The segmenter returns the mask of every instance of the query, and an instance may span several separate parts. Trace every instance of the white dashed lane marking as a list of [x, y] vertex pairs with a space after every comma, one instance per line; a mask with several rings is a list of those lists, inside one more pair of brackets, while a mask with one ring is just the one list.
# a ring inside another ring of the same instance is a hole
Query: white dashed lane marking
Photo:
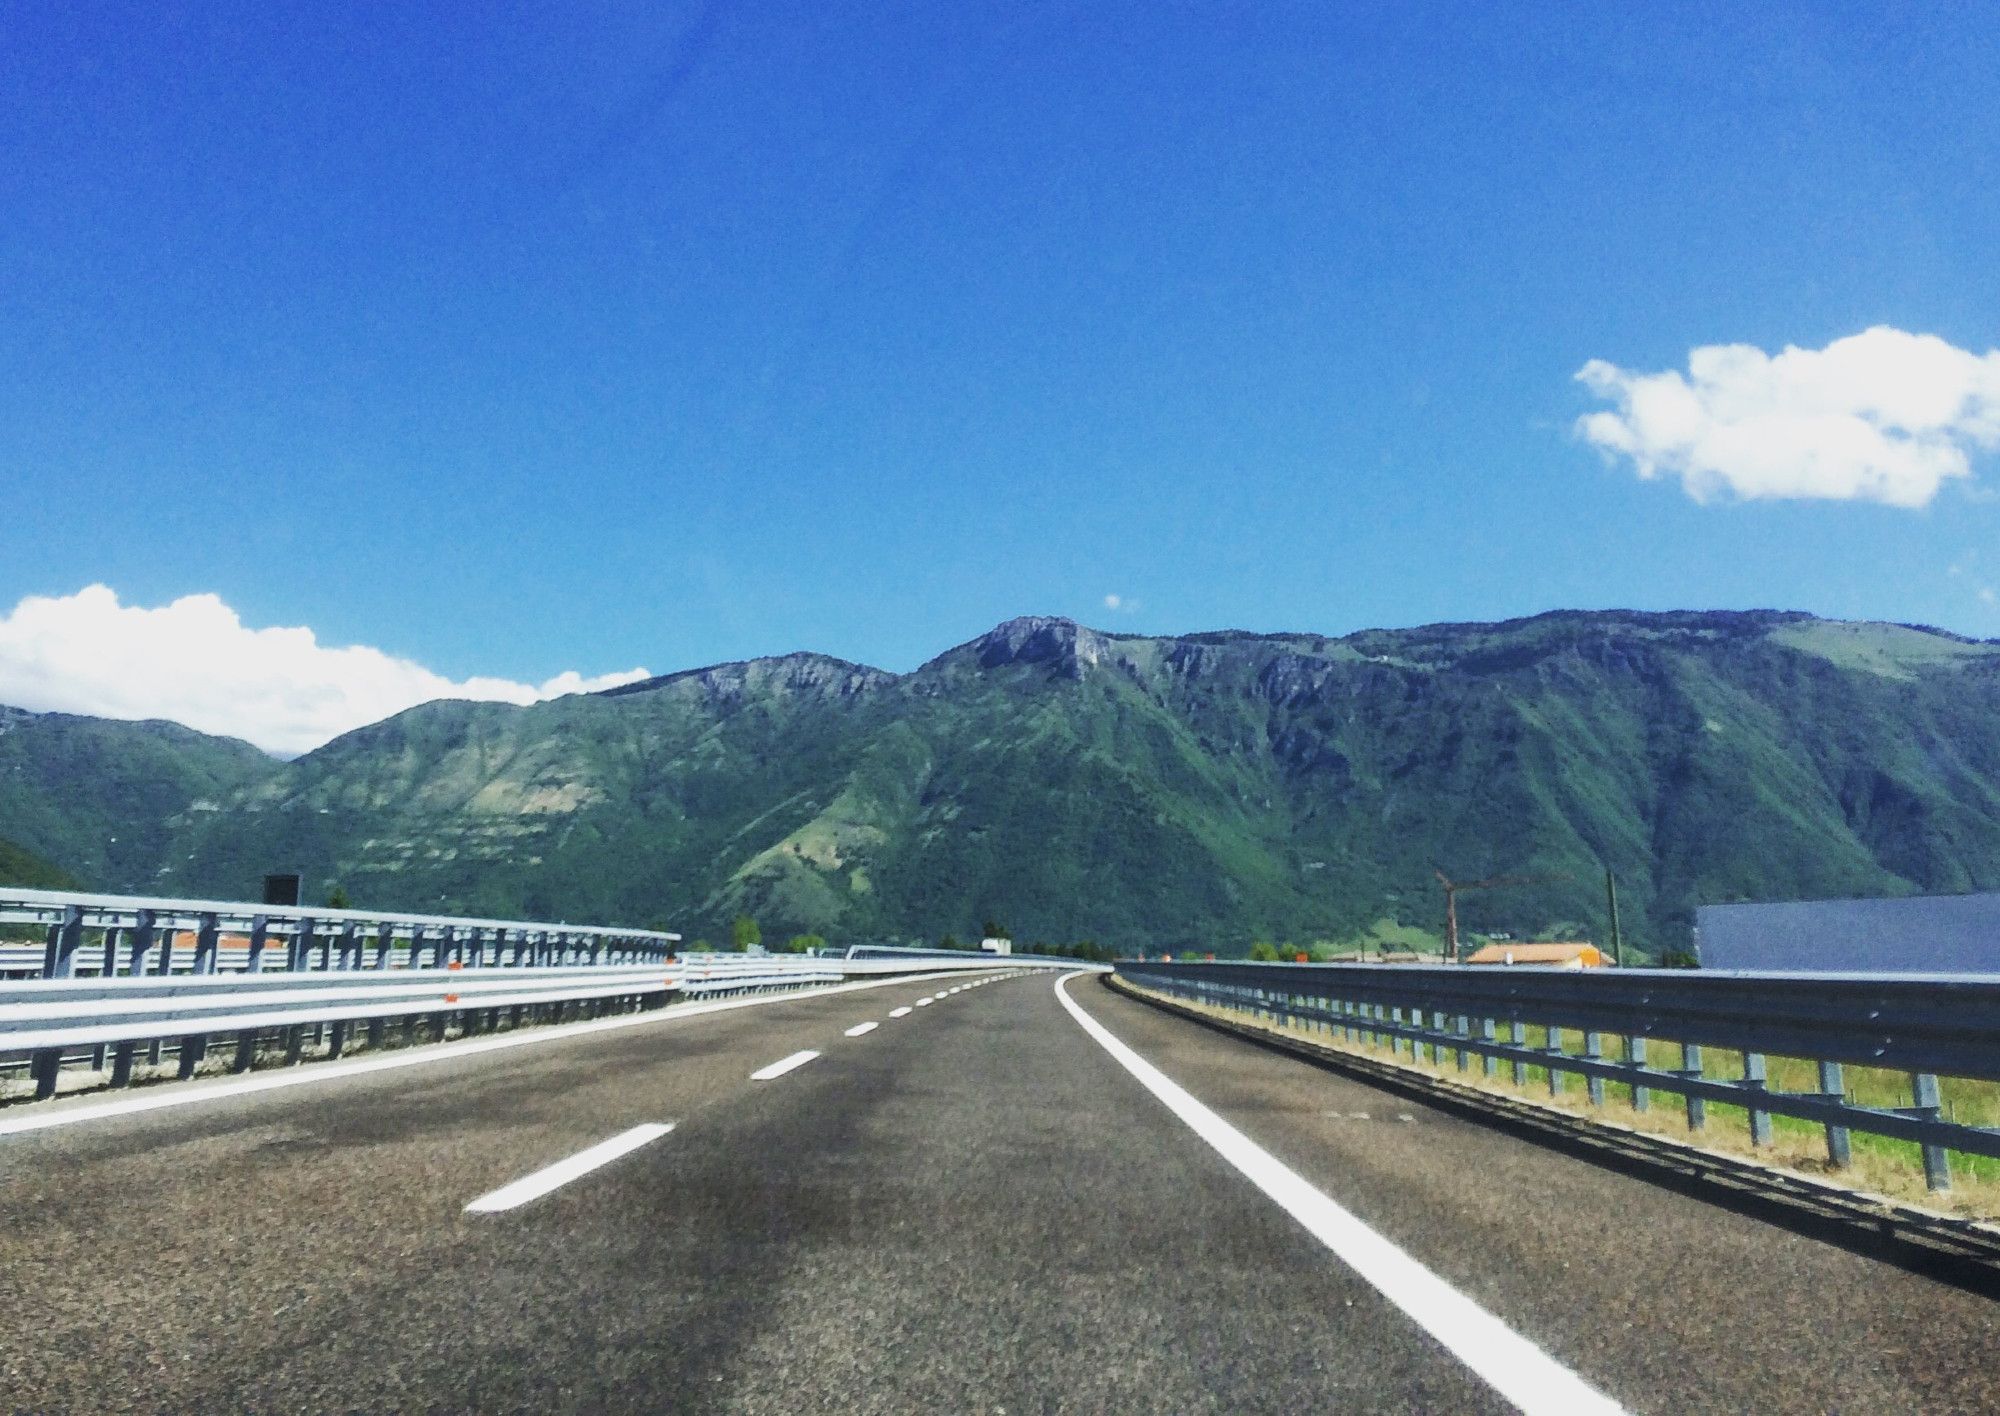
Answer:
[[655, 1140], [673, 1130], [673, 1123], [649, 1123], [640, 1125], [471, 1201], [464, 1209], [472, 1213], [492, 1213], [510, 1210], [530, 1202]]
[[778, 1078], [812, 1061], [821, 1055], [817, 1050], [803, 1050], [771, 1064], [752, 1073], [751, 1080], [766, 1081]]

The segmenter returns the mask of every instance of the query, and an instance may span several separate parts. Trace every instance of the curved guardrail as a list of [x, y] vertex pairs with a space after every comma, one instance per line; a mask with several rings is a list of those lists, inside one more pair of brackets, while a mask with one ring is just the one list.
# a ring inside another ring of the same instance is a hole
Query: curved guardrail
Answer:
[[42, 945], [0, 947], [0, 975], [56, 979], [91, 971], [101, 976], [160, 973], [408, 967], [431, 965], [542, 967], [572, 964], [638, 963], [666, 959], [681, 938], [675, 933], [627, 928], [435, 915], [414, 912], [271, 906], [246, 903], [28, 890], [0, 888], [0, 932], [40, 932]]
[[[1165, 993], [1237, 1011], [1258, 1013], [1363, 1042], [1457, 1056], [1460, 1069], [1479, 1056], [1489, 1076], [1504, 1061], [1520, 1084], [1529, 1065], [1546, 1071], [1553, 1092], [1567, 1075], [1585, 1077], [1591, 1101], [1601, 1103], [1606, 1080], [1631, 1086], [1639, 1110], [1656, 1091], [1684, 1098], [1690, 1128], [1701, 1128], [1709, 1100], [1746, 1108], [1754, 1143], [1769, 1144], [1772, 1114], [1804, 1119], [1825, 1126], [1830, 1161], [1838, 1167], [1851, 1162], [1849, 1131], [1864, 1131], [1918, 1144], [1931, 1188], [1949, 1188], [1948, 1150], [2000, 1158], [2000, 1130], [1949, 1121], [1940, 1102], [1939, 1076], [2000, 1080], [2000, 978], [1972, 975], [1758, 973], [1669, 970], [1562, 970], [1528, 967], [1210, 963], [1118, 965], [1119, 975]], [[1845, 1064], [1900, 1071], [1910, 1075], [1910, 1107], [1862, 1107], [1846, 1098]], [[1810, 1092], [1776, 1090], [1769, 1084], [1767, 1058], [1776, 1055], [1815, 1062], [1818, 1086]], [[1732, 1080], [1704, 1075], [1703, 1046], [1742, 1052], [1745, 1074]], [[1680, 1045], [1679, 1068], [1649, 1066], [1648, 1039]], [[1563, 1030], [1581, 1033], [1582, 1053], [1565, 1050]], [[1622, 1055], [1607, 1055], [1605, 1036], [1623, 1038]], [[1543, 1046], [1528, 1046], [1530, 1028], [1544, 1030]]]
[[180, 1077], [193, 1075], [216, 1036], [234, 1036], [236, 1070], [249, 1068], [266, 1045], [281, 1045], [288, 1061], [299, 1061], [308, 1040], [338, 1056], [361, 1024], [371, 1045], [384, 1045], [389, 1026], [400, 1021], [410, 1038], [422, 1022], [436, 1040], [454, 1026], [468, 1031], [655, 1006], [673, 998], [831, 983], [858, 976], [990, 969], [1004, 962], [989, 955], [880, 951], [863, 958], [673, 952], [681, 936], [661, 931], [371, 911], [275, 907], [243, 903], [0, 889], [0, 930], [30, 928], [43, 934], [42, 943], [1, 948], [0, 989], [0, 1068], [29, 1066], [38, 1099], [54, 1094], [64, 1065], [109, 1069], [112, 1086], [129, 1084], [141, 1051], [152, 1065], [173, 1054]]

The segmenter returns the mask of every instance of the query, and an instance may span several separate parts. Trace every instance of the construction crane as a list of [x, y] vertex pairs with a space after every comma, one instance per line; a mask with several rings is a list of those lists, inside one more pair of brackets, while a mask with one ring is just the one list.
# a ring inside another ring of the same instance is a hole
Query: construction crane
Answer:
[[1551, 873], [1527, 875], [1502, 875], [1469, 882], [1454, 881], [1441, 870], [1434, 868], [1434, 874], [1443, 887], [1446, 903], [1446, 934], [1444, 962], [1459, 963], [1459, 947], [1456, 896], [1461, 891], [1478, 890], [1570, 880], [1567, 873]]

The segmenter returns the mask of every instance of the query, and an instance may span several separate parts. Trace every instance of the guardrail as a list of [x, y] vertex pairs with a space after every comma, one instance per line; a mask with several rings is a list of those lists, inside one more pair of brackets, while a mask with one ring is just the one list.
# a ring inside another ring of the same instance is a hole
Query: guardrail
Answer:
[[[1955, 975], [1761, 973], [1623, 969], [1617, 971], [1422, 965], [1166, 964], [1119, 964], [1118, 975], [1175, 997], [1295, 1023], [1354, 1043], [1385, 1044], [1441, 1066], [1450, 1052], [1462, 1071], [1478, 1056], [1488, 1077], [1504, 1062], [1520, 1086], [1530, 1066], [1545, 1071], [1553, 1094], [1568, 1076], [1584, 1077], [1591, 1102], [1602, 1105], [1606, 1081], [1628, 1085], [1635, 1109], [1644, 1111], [1653, 1092], [1681, 1097], [1690, 1129], [1702, 1129], [1709, 1101], [1745, 1108], [1753, 1145], [1770, 1145], [1773, 1114], [1823, 1125], [1830, 1162], [1838, 1168], [1851, 1164], [1851, 1131], [1880, 1135], [1918, 1144], [1929, 1188], [1950, 1188], [1949, 1150], [2000, 1158], [2000, 1131], [1945, 1119], [1939, 1077], [2000, 1081], [2000, 978]], [[1847, 1064], [1903, 1072], [1910, 1078], [1911, 1105], [1891, 1108], [1858, 1105], [1847, 1096], [1843, 1069]], [[1812, 1091], [1780, 1091], [1770, 1084], [1767, 1062], [1774, 1055], [1815, 1063], [1817, 1085]], [[1702, 1068], [1704, 1046], [1743, 1053], [1741, 1078], [1708, 1077]], [[1679, 1067], [1650, 1066], [1648, 1040], [1678, 1045]], [[1580, 1034], [1581, 1053], [1567, 1050], [1564, 1031]], [[1530, 1030], [1541, 1030], [1541, 1045], [1529, 1046]], [[1608, 1052], [1606, 1037], [1623, 1040]]]
[[241, 971], [414, 967], [432, 965], [534, 967], [640, 963], [667, 959], [681, 936], [661, 931], [350, 909], [269, 906], [248, 903], [0, 889], [0, 932], [23, 929], [42, 933], [42, 947], [0, 947], [0, 975], [57, 979], [90, 972], [100, 976]]
[[839, 982], [847, 977], [987, 969], [1005, 961], [977, 953], [856, 958], [671, 952], [680, 936], [666, 932], [364, 911], [273, 907], [242, 903], [0, 890], [0, 927], [25, 924], [46, 932], [42, 946], [14, 950], [24, 977], [0, 980], [0, 1071], [28, 1066], [38, 1099], [53, 1095], [65, 1065], [108, 1069], [112, 1086], [129, 1085], [142, 1052], [149, 1066], [173, 1055], [180, 1078], [194, 1074], [217, 1035], [235, 1038], [234, 1070], [251, 1068], [263, 1047], [280, 1046], [288, 1063], [300, 1060], [308, 1043], [338, 1057], [362, 1025], [368, 1045], [383, 1046], [393, 1022], [413, 1041], [421, 1023], [437, 1041], [453, 1027], [469, 1032], [662, 1005], [675, 995], [702, 996]]
[[907, 946], [879, 945], [857, 945], [847, 948], [844, 957], [850, 960], [863, 959], [898, 959], [959, 961], [970, 959], [980, 963], [1040, 968], [1071, 969], [1079, 967], [1078, 960], [1057, 956], [1030, 954], [999, 954], [978, 950], [949, 950]]

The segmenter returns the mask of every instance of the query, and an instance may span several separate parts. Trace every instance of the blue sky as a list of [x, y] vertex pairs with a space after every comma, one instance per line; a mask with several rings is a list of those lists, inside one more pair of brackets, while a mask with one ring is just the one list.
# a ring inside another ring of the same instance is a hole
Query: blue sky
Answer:
[[1791, 607], [2000, 636], [2000, 458], [1961, 435], [1967, 469], [1909, 506], [1861, 495], [1705, 493], [1587, 445], [1576, 420], [1614, 406], [1574, 378], [1590, 359], [1636, 375], [1681, 370], [1702, 346], [1819, 349], [1877, 326], [1944, 341], [1974, 381], [2000, 336], [2000, 20], [1989, 6], [1215, 5], [913, 6], [863, 17], [825, 6], [133, 7], [14, 14], [0, 85], [0, 608], [104, 584], [130, 607], [214, 594], [249, 627], [308, 626], [323, 645], [370, 645], [451, 678], [671, 668], [804, 647], [902, 669], [1015, 613], [1056, 613], [1127, 631], [1349, 629], [1519, 615], [1555, 607]]

